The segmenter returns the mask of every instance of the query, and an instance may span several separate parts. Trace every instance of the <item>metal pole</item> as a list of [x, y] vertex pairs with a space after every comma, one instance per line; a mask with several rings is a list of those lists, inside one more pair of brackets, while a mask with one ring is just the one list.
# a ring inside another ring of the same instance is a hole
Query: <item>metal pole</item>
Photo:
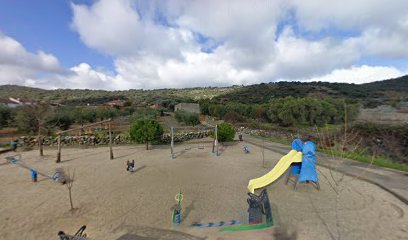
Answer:
[[108, 125], [109, 133], [109, 139], [110, 155], [110, 160], [113, 160], [114, 157], [112, 147], [112, 134], [111, 127], [111, 123], [110, 121]]
[[174, 158], [174, 129], [175, 128], [171, 127], [171, 154], [173, 160]]
[[215, 128], [211, 129], [214, 131], [214, 138], [212, 142], [212, 153], [214, 153], [215, 149], [215, 136], [216, 138], [215, 134], [216, 136], [216, 132]]
[[57, 161], [57, 163], [61, 162], [61, 134], [58, 134], [58, 150], [56, 163]]

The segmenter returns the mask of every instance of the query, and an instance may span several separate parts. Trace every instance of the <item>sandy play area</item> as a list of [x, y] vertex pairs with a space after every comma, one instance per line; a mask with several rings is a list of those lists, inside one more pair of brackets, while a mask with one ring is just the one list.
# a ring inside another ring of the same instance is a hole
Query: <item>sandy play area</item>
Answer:
[[[267, 230], [225, 233], [219, 233], [217, 228], [195, 228], [190, 225], [195, 222], [203, 223], [236, 220], [246, 224], [247, 218], [247, 180], [261, 176], [271, 170], [282, 155], [265, 149], [266, 168], [262, 166], [261, 148], [250, 145], [251, 154], [243, 154], [242, 143], [237, 142], [222, 148], [221, 155], [217, 157], [211, 153], [211, 147], [208, 143], [204, 149], [199, 149], [196, 144], [186, 144], [176, 145], [176, 159], [171, 159], [169, 146], [153, 146], [152, 150], [146, 151], [144, 145], [124, 146], [114, 146], [115, 160], [109, 160], [109, 147], [87, 148], [62, 148], [62, 163], [55, 164], [56, 149], [45, 149], [46, 156], [42, 159], [38, 156], [38, 151], [21, 152], [24, 162], [39, 170], [51, 174], [58, 167], [68, 168], [76, 172], [76, 180], [73, 187], [73, 200], [76, 210], [70, 211], [68, 192], [65, 186], [40, 176], [37, 183], [31, 182], [29, 170], [0, 161], [0, 239], [57, 239], [56, 234], [60, 229], [72, 234], [82, 225], [87, 225], [87, 232], [90, 239], [130, 240], [181, 239], [274, 239], [288, 235], [296, 239], [345, 239], [407, 239], [408, 227], [407, 206], [388, 193], [374, 185], [348, 177], [344, 178], [341, 191], [337, 198], [324, 175], [330, 176], [329, 170], [318, 167], [322, 190], [318, 191], [310, 184], [300, 184], [297, 191], [293, 191], [293, 185], [284, 185], [284, 176], [267, 188], [272, 205], [275, 226]], [[174, 196], [180, 190], [184, 193], [183, 210], [183, 220], [181, 226], [174, 226], [171, 222], [171, 209], [175, 203]], [[125, 171], [125, 161], [129, 159], [136, 159], [136, 172], [132, 174]], [[8, 154], [3, 154], [1, 159]]]

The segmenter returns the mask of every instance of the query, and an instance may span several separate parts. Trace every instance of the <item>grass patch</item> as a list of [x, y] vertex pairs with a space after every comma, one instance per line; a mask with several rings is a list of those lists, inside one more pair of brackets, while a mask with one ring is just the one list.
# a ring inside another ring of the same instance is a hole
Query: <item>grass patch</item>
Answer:
[[353, 152], [344, 152], [336, 150], [324, 149], [320, 149], [319, 147], [318, 151], [321, 152], [332, 155], [358, 161], [367, 163], [371, 163], [372, 161], [372, 164], [378, 166], [397, 170], [401, 171], [408, 172], [408, 166], [407, 164], [399, 163], [393, 161], [387, 158], [388, 157], [380, 156], [375, 157], [372, 160], [372, 156], [366, 153], [357, 151]]
[[0, 147], [5, 148], [10, 148], [11, 146], [11, 144], [9, 143], [3, 143], [5, 144], [0, 144]]
[[267, 141], [283, 144], [288, 145], [290, 145], [292, 141], [289, 140], [283, 137], [269, 136], [267, 137], [255, 135], [250, 135], [252, 136], [259, 139], [263, 139]]
[[[247, 122], [243, 123], [240, 125], [248, 127], [252, 129], [258, 129], [272, 131], [292, 132], [295, 133], [300, 130], [305, 131], [315, 131], [315, 126], [311, 126], [306, 124], [295, 124], [292, 126], [288, 127], [284, 127], [277, 125], [279, 124], [273, 123], [259, 122], [248, 120]], [[325, 124], [324, 126], [320, 126], [317, 128], [323, 128], [327, 131], [338, 131], [342, 129], [343, 125], [341, 124]]]

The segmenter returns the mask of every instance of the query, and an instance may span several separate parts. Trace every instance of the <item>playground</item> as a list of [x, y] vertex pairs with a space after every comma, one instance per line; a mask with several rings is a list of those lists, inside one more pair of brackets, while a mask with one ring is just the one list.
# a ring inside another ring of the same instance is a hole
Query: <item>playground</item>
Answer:
[[[45, 157], [39, 158], [37, 149], [19, 153], [26, 164], [44, 173], [52, 175], [56, 168], [75, 170], [75, 180], [72, 190], [73, 205], [75, 209], [71, 212], [67, 187], [40, 175], [37, 182], [32, 182], [30, 173], [27, 169], [9, 163], [3, 159], [13, 153], [0, 154], [0, 239], [56, 239], [59, 229], [72, 234], [83, 225], [87, 226], [86, 231], [89, 239], [119, 239], [123, 240], [186, 239], [269, 239], [333, 239], [340, 233], [343, 239], [403, 239], [407, 234], [408, 225], [407, 206], [389, 193], [374, 185], [348, 176], [344, 176], [342, 193], [337, 196], [326, 177], [331, 175], [328, 169], [317, 166], [320, 183], [320, 191], [312, 184], [298, 184], [296, 192], [291, 181], [286, 186], [286, 174], [270, 185], [266, 186], [273, 214], [274, 226], [266, 229], [240, 232], [220, 232], [218, 227], [191, 227], [196, 223], [204, 224], [235, 221], [244, 224], [248, 222], [247, 186], [249, 181], [267, 174], [284, 155], [246, 143], [250, 151], [246, 155], [243, 150], [244, 143], [239, 141], [219, 146], [219, 156], [212, 152], [211, 138], [207, 142], [175, 144], [173, 159], [169, 146], [154, 146], [149, 150], [145, 150], [145, 145], [130, 145], [114, 146], [114, 159], [110, 161], [110, 147], [64, 148], [60, 163], [55, 163], [58, 148], [45, 148]], [[171, 212], [176, 203], [175, 195], [181, 191], [183, 195], [180, 225], [173, 224], [171, 220]], [[126, 160], [135, 160], [134, 173], [126, 171]], [[254, 190], [258, 195], [261, 190]], [[317, 162], [325, 160], [318, 158]]]

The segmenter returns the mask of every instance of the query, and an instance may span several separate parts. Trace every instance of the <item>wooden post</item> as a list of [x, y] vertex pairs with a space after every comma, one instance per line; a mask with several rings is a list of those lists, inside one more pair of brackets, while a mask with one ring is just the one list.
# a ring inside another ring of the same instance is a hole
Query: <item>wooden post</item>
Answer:
[[109, 140], [110, 156], [110, 160], [113, 160], [114, 158], [112, 147], [112, 132], [111, 128], [111, 124], [110, 120], [108, 125], [109, 133]]
[[43, 138], [40, 134], [38, 137], [38, 142], [40, 155], [41, 157], [44, 156], [43, 151]]
[[215, 129], [216, 144], [216, 156], [219, 156], [219, 152], [218, 151], [219, 147], [218, 136], [218, 126], [217, 124]]
[[112, 136], [111, 123], [112, 119], [108, 119], [106, 120], [94, 123], [89, 124], [84, 126], [82, 123], [80, 127], [79, 127], [66, 130], [58, 132], [58, 150], [57, 161], [55, 162], [60, 162], [61, 160], [61, 151], [62, 147], [61, 140], [61, 134], [72, 132], [76, 133], [76, 131], [82, 132], [84, 128], [85, 127], [89, 128], [92, 126], [94, 126], [105, 123], [107, 122], [108, 124], [109, 137], [110, 155], [110, 157], [111, 161], [114, 157], [112, 147]]
[[174, 129], [175, 128], [171, 127], [171, 154], [173, 160], [174, 158]]
[[61, 134], [58, 134], [58, 149], [57, 158], [56, 162], [59, 163], [61, 162]]

